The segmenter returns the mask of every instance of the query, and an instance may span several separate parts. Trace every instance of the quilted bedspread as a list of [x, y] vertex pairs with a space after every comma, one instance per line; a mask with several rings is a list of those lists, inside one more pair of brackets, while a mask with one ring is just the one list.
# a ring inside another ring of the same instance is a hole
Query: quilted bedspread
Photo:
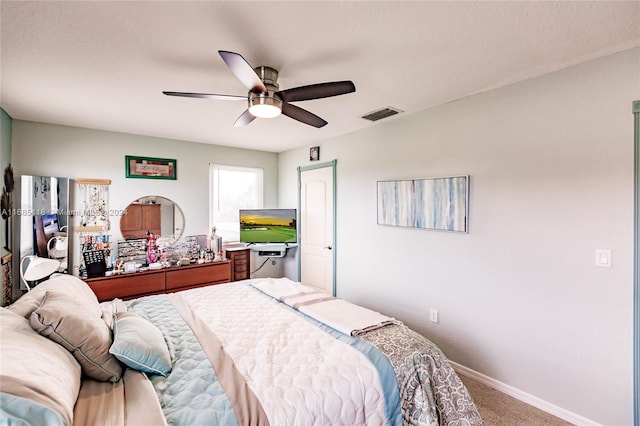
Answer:
[[129, 309], [146, 317], [160, 328], [175, 355], [172, 373], [167, 377], [151, 378], [169, 425], [205, 424], [210, 425], [257, 424], [286, 425], [392, 425], [407, 424], [430, 425], [481, 425], [482, 421], [466, 389], [439, 349], [426, 339], [400, 323], [389, 324], [355, 336], [346, 335], [253, 288], [246, 281], [189, 290], [169, 295], [150, 296], [128, 302]]

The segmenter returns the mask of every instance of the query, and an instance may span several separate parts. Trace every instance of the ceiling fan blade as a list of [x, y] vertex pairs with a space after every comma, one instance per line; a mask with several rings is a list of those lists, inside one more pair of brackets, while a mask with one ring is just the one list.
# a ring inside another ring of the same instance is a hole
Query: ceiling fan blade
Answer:
[[275, 93], [287, 102], [291, 102], [309, 100], [330, 97], [355, 92], [355, 84], [351, 81], [339, 81], [333, 82], [321, 83], [298, 87], [285, 90]]
[[173, 96], [187, 97], [198, 98], [212, 99], [221, 100], [240, 100], [247, 101], [247, 96], [227, 95], [214, 94], [200, 93], [176, 92], [166, 91], [161, 92], [166, 95]]
[[251, 65], [239, 54], [232, 52], [219, 50], [218, 53], [233, 73], [249, 90], [262, 93], [267, 92], [267, 90], [264, 84]]
[[327, 123], [326, 121], [314, 114], [306, 110], [291, 104], [285, 102], [282, 106], [282, 114], [301, 122], [312, 126], [318, 128], [325, 126]]
[[242, 127], [247, 125], [253, 121], [256, 117], [250, 113], [248, 109], [244, 111], [244, 113], [240, 115], [234, 124], [234, 127]]

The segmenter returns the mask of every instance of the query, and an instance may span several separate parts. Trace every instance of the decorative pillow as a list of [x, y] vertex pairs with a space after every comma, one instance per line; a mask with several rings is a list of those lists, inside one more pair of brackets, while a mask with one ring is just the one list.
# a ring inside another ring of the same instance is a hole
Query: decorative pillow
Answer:
[[126, 312], [127, 308], [125, 304], [121, 299], [116, 298], [110, 301], [102, 302], [99, 304], [102, 314], [102, 318], [110, 329], [113, 329], [114, 314], [121, 312]]
[[68, 295], [78, 302], [83, 304], [87, 310], [95, 312], [99, 317], [101, 312], [99, 303], [94, 293], [86, 283], [77, 277], [66, 274], [54, 274], [51, 278], [39, 284], [30, 291], [22, 296], [9, 306], [8, 309], [28, 319], [32, 313], [41, 303], [46, 292]]
[[164, 338], [159, 329], [146, 319], [132, 312], [122, 312], [114, 314], [114, 324], [113, 328], [114, 342], [109, 351], [124, 364], [136, 370], [157, 375], [167, 376], [172, 369], [170, 353]]
[[[5, 308], [0, 308], [0, 346], [1, 350], [0, 373], [0, 424], [11, 424], [11, 418], [23, 418], [27, 424], [44, 424], [39, 421], [44, 415], [55, 425], [55, 418], [61, 417], [67, 425], [73, 424], [73, 410], [79, 392], [81, 380], [81, 367], [72, 355], [60, 345], [40, 335], [31, 328], [27, 319]], [[9, 417], [8, 423], [4, 417]]]
[[122, 367], [119, 363], [109, 352], [112, 341], [111, 331], [101, 317], [101, 310], [97, 314], [91, 307], [87, 308], [82, 302], [64, 294], [46, 292], [40, 306], [31, 314], [30, 322], [33, 329], [57, 343], [61, 345], [73, 355], [81, 366], [84, 373], [95, 380], [116, 382], [120, 379], [122, 372]]

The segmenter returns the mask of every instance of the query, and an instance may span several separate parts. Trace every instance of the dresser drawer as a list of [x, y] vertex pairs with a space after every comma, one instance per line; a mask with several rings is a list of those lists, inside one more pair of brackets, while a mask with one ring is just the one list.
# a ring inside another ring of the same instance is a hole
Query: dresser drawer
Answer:
[[219, 283], [229, 282], [231, 279], [231, 264], [228, 260], [204, 265], [197, 265], [167, 270], [166, 275], [166, 290], [171, 291]]
[[249, 266], [247, 261], [244, 261], [240, 262], [234, 262], [234, 272], [243, 272], [248, 270], [248, 266]]
[[248, 262], [248, 256], [246, 255], [237, 255], [233, 257], [234, 263], [237, 265], [246, 265]]
[[99, 301], [111, 300], [115, 298], [120, 298], [124, 299], [136, 297], [141, 295], [158, 294], [164, 293], [165, 289], [165, 275], [164, 271], [152, 271], [154, 272], [135, 273], [128, 275], [122, 275], [98, 278], [87, 279], [86, 281], [89, 286], [94, 292]]
[[249, 271], [247, 270], [243, 271], [236, 271], [234, 274], [234, 281], [237, 281], [247, 279], [249, 278]]

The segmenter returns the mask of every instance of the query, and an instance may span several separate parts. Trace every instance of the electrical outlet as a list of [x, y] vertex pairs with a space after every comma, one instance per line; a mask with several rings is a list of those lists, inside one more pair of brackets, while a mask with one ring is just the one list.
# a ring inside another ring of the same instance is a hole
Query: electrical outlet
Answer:
[[434, 309], [431, 309], [430, 312], [430, 321], [434, 323], [438, 323], [438, 311]]

